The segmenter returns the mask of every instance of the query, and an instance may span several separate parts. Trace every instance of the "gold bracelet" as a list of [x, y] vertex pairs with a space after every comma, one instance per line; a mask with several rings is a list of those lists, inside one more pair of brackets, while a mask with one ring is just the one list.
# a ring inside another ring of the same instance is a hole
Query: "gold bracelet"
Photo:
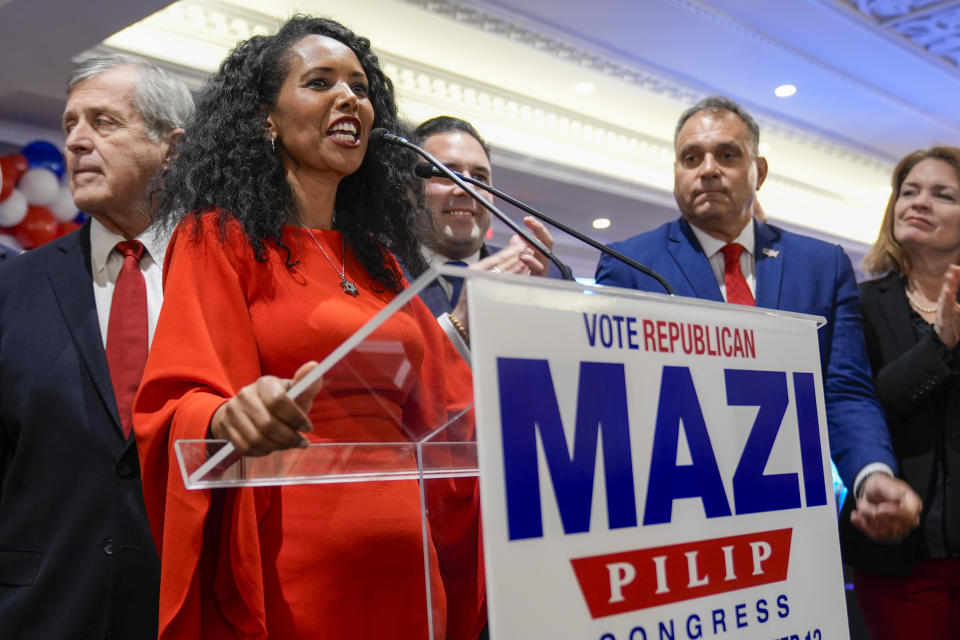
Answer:
[[465, 342], [469, 343], [469, 334], [467, 328], [455, 317], [450, 313], [446, 313], [447, 317], [461, 336]]

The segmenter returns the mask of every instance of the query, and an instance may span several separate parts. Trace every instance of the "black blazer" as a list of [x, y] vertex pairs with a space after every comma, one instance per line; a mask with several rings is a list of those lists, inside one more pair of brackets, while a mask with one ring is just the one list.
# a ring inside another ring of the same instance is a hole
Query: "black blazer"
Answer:
[[89, 222], [78, 231], [0, 264], [0, 637], [24, 640], [155, 639], [158, 614], [159, 563], [145, 515], [135, 441], [122, 436], [98, 322], [90, 270]]
[[[892, 575], [908, 575], [918, 555], [931, 502], [935, 478], [933, 472], [935, 455], [940, 455], [954, 475], [960, 472], [960, 377], [944, 363], [944, 347], [929, 335], [917, 339], [904, 291], [904, 280], [896, 273], [860, 285], [866, 344], [879, 398], [885, 410], [894, 450], [900, 465], [900, 475], [925, 500], [921, 525], [898, 545], [875, 544], [849, 523], [849, 514], [855, 505], [852, 496], [848, 497], [841, 519], [841, 533], [844, 559], [855, 567], [871, 572]], [[960, 497], [956, 491], [947, 488], [945, 516], [955, 519], [960, 516]]]

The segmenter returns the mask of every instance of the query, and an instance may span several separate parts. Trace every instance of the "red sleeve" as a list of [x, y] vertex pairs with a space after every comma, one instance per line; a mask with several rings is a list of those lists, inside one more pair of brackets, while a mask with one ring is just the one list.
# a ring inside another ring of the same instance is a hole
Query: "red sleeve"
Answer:
[[[203, 555], [204, 527], [211, 504], [210, 490], [186, 491], [174, 449], [176, 440], [207, 438], [208, 426], [215, 410], [244, 386], [260, 377], [259, 357], [245, 296], [250, 275], [242, 270], [254, 263], [250, 247], [238, 226], [229, 227], [225, 238], [220, 239], [215, 215], [209, 213], [197, 223], [185, 222], [173, 233], [164, 267], [164, 302], [134, 410], [134, 422], [141, 465], [146, 510], [161, 561], [160, 638], [176, 638], [185, 628], [202, 629], [204, 593], [200, 593], [201, 562], [213, 560]], [[257, 553], [256, 519], [239, 517], [245, 510], [255, 514], [253, 489], [233, 491], [226, 499], [230, 504], [236, 542], [250, 541], [248, 551]], [[253, 575], [246, 584], [237, 584], [255, 603], [263, 600], [257, 595], [258, 576]], [[258, 557], [243, 565], [258, 574], [260, 569]], [[239, 566], [238, 577], [242, 578], [245, 569]]]

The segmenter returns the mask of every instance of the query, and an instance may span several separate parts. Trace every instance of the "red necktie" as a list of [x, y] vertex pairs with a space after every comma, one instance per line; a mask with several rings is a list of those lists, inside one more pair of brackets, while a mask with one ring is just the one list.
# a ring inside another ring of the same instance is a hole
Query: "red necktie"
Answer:
[[144, 246], [135, 240], [118, 243], [115, 248], [123, 255], [124, 261], [116, 282], [113, 295], [107, 333], [106, 356], [124, 436], [128, 438], [132, 430], [132, 404], [142, 376], [148, 353], [148, 329], [147, 300], [145, 279], [139, 267], [139, 262], [145, 251]]
[[739, 243], [725, 244], [721, 249], [724, 255], [725, 261], [724, 279], [728, 303], [732, 303], [751, 306], [755, 305], [754, 297], [740, 268], [740, 257], [745, 247]]

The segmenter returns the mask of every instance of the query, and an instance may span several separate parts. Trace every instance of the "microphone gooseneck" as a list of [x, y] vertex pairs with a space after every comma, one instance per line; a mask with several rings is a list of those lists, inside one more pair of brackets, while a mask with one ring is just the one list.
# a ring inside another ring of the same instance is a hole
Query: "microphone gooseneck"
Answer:
[[[669, 295], [675, 295], [674, 290], [665, 278], [655, 271], [639, 263], [619, 252], [529, 206], [488, 184], [461, 174], [454, 172], [461, 179], [473, 185], [483, 189], [504, 200], [510, 204], [541, 220], [600, 251], [656, 280], [665, 290]], [[433, 177], [444, 177], [443, 174], [434, 169], [429, 163], [418, 163], [414, 168], [415, 174], [419, 177], [426, 179]]]
[[395, 144], [410, 149], [425, 159], [440, 172], [441, 176], [449, 179], [456, 184], [469, 195], [517, 234], [556, 265], [565, 279], [574, 280], [570, 268], [559, 260], [542, 242], [484, 198], [457, 173], [453, 171], [424, 149], [403, 137], [381, 128], [376, 128], [371, 131], [370, 140], [373, 144], [384, 143]]

